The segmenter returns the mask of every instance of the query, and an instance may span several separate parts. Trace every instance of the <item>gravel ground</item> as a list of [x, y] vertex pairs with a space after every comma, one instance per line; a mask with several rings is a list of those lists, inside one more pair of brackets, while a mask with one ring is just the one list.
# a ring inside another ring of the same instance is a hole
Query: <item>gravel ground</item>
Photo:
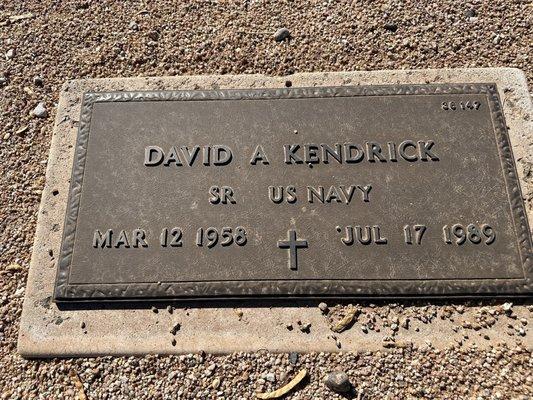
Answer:
[[[269, 390], [292, 378], [303, 367], [310, 375], [288, 398], [294, 399], [350, 398], [381, 399], [427, 398], [524, 399], [533, 397], [532, 354], [519, 342], [515, 348], [498, 346], [482, 351], [466, 344], [445, 350], [407, 348], [357, 354], [302, 354], [294, 365], [295, 356], [262, 353], [236, 354], [222, 357], [200, 354], [177, 357], [113, 358], [70, 360], [26, 361], [16, 355], [17, 330], [52, 128], [60, 84], [71, 78], [189, 74], [256, 73], [287, 75], [293, 72], [491, 66], [523, 68], [532, 84], [531, 58], [533, 45], [531, 33], [533, 7], [530, 1], [509, 0], [460, 2], [451, 0], [406, 2], [394, 1], [163, 1], [92, 1], [6, 0], [0, 4], [0, 398], [34, 398], [45, 399], [76, 398], [104, 399], [155, 398], [252, 398], [255, 390]], [[332, 394], [321, 382], [328, 371], [345, 369], [356, 389], [344, 397]], [[290, 30], [290, 38], [277, 42], [273, 35], [283, 26]], [[509, 329], [522, 337], [514, 320]], [[417, 312], [429, 314], [428, 308], [420, 306]], [[436, 313], [445, 313], [444, 307], [438, 305]]]

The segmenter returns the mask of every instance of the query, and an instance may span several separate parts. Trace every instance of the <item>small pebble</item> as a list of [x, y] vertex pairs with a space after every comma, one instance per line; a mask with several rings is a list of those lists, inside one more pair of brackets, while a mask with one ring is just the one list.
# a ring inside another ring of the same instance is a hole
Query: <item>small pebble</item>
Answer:
[[48, 115], [48, 113], [44, 105], [44, 103], [40, 102], [35, 108], [32, 112], [32, 113], [35, 117], [42, 118], [46, 118]]
[[328, 374], [324, 382], [325, 385], [331, 390], [338, 393], [348, 393], [351, 389], [351, 384], [349, 380], [348, 376], [345, 372], [341, 371], [335, 371]]
[[9, 49], [5, 54], [5, 58], [8, 60], [10, 60], [14, 58], [15, 54], [15, 50], [13, 49]]
[[290, 353], [289, 354], [289, 362], [294, 365], [298, 363], [299, 355], [297, 352], [292, 352]]
[[267, 373], [265, 377], [267, 381], [271, 382], [275, 382], [276, 380], [276, 378], [274, 373]]
[[327, 314], [329, 309], [328, 310], [328, 305], [326, 303], [322, 302], [318, 305], [318, 307], [321, 311], [323, 314]]
[[290, 31], [286, 28], [281, 28], [277, 30], [274, 35], [274, 38], [276, 42], [281, 42], [289, 38], [290, 38]]
[[179, 331], [181, 327], [180, 323], [176, 323], [172, 328], [170, 331], [170, 333], [173, 335], [177, 335], [175, 334]]
[[211, 387], [214, 389], [218, 389], [221, 383], [221, 382], [220, 378], [216, 377], [216, 379], [215, 377], [211, 383]]
[[236, 309], [235, 312], [240, 322], [240, 320], [242, 320], [243, 315], [243, 311], [239, 309]]
[[383, 28], [391, 32], [396, 32], [398, 28], [397, 24], [393, 23], [386, 23]]
[[44, 86], [44, 82], [43, 78], [39, 76], [35, 76], [33, 79], [34, 86], [35, 85], [40, 87]]
[[159, 311], [157, 307], [153, 306], [152, 305], [151, 310], [152, 312], [157, 314]]
[[300, 331], [304, 333], [310, 333], [311, 323], [302, 323], [299, 327]]
[[475, 10], [470, 8], [465, 11], [465, 15], [467, 18], [471, 18], [476, 16], [476, 12]]

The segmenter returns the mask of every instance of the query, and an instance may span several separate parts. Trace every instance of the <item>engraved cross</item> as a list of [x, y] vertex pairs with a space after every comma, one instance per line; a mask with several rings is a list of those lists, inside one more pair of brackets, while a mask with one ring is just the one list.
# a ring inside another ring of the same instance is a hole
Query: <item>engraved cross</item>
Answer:
[[297, 248], [307, 248], [308, 244], [307, 240], [301, 239], [302, 240], [297, 240], [296, 230], [288, 230], [288, 240], [282, 240], [278, 241], [277, 246], [282, 249], [289, 249], [289, 268], [292, 270], [297, 270]]

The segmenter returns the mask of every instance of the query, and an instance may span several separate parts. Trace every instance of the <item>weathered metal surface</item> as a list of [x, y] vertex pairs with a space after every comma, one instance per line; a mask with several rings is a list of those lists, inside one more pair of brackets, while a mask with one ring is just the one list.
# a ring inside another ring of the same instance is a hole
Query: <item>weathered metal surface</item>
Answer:
[[88, 93], [84, 98], [55, 292], [57, 301], [250, 296], [379, 296], [521, 294], [532, 293], [531, 239], [501, 106], [494, 84], [466, 84], [462, 85], [408, 85], [239, 90]]

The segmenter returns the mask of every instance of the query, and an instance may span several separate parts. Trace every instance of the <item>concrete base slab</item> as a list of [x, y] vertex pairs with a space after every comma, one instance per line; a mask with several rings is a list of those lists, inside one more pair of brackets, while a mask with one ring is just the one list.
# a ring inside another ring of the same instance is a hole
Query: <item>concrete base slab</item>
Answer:
[[[64, 85], [58, 108], [29, 274], [21, 322], [18, 347], [21, 354], [28, 357], [164, 354], [197, 352], [201, 350], [214, 353], [224, 353], [265, 349], [274, 352], [320, 352], [341, 351], [380, 350], [384, 345], [383, 338], [393, 333], [388, 323], [378, 321], [379, 331], [363, 332], [359, 323], [342, 333], [332, 333], [328, 320], [317, 307], [318, 302], [236, 302], [182, 303], [171, 313], [162, 307], [156, 314], [150, 307], [131, 309], [126, 306], [101, 309], [60, 309], [51, 300], [61, 239], [82, 95], [86, 91], [118, 91], [282, 87], [290, 80], [293, 87], [347, 85], [445, 83], [496, 83], [500, 92], [530, 224], [533, 216], [533, 111], [525, 77], [520, 70], [506, 68], [480, 69], [418, 70], [298, 74], [287, 77], [267, 77], [260, 75], [189, 76], [154, 78], [101, 79], [72, 81]], [[531, 321], [531, 305], [514, 306], [511, 317], [501, 312], [502, 306], [488, 306], [488, 310], [500, 316], [490, 327], [479, 330], [456, 328], [468, 321], [478, 323], [481, 315], [488, 315], [476, 301], [476, 305], [464, 304], [464, 312], [456, 313], [454, 308], [437, 302], [426, 307], [404, 304], [402, 313], [429, 313], [431, 322], [424, 324], [423, 319], [412, 318], [409, 329], [400, 328], [395, 335], [396, 345], [426, 346], [428, 342], [438, 348], [457, 346], [458, 342], [486, 347], [497, 343], [520, 344], [533, 349], [533, 342], [526, 323]], [[360, 307], [364, 313], [392, 314], [399, 308], [384, 304], [375, 307], [366, 303]], [[298, 322], [311, 325], [309, 333], [301, 332]], [[174, 334], [170, 330], [179, 323], [181, 328]], [[520, 325], [524, 331], [518, 334]]]

